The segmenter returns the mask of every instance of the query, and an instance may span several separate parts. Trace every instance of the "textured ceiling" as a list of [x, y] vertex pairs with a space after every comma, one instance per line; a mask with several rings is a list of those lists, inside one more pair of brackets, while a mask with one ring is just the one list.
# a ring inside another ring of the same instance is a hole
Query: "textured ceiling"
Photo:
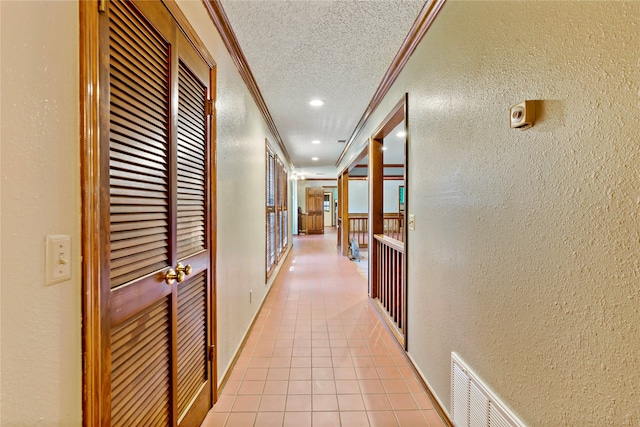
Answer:
[[[220, 0], [277, 128], [297, 170], [326, 177], [336, 177], [335, 164], [344, 147], [338, 140], [348, 140], [424, 4], [423, 0], [346, 0], [340, 1]], [[312, 107], [307, 103], [316, 97], [327, 102], [321, 107]], [[322, 144], [314, 145], [312, 140], [320, 140]], [[318, 157], [319, 161], [312, 161], [311, 157]]]

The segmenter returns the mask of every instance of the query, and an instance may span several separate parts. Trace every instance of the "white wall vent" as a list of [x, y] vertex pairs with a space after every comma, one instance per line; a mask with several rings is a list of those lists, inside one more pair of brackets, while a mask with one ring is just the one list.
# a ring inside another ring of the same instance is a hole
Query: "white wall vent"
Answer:
[[451, 353], [451, 412], [453, 424], [457, 427], [526, 427], [487, 386], [481, 381], [477, 375], [470, 370], [457, 354]]

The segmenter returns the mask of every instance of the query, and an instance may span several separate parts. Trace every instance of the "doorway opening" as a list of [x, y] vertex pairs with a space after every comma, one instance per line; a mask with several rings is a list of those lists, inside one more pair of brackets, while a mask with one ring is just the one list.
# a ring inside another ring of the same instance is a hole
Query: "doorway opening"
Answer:
[[407, 229], [405, 225], [405, 216], [409, 203], [409, 191], [407, 175], [408, 165], [408, 94], [404, 95], [371, 136], [368, 147], [369, 189], [368, 235], [369, 251], [369, 290], [371, 298], [401, 345], [406, 349], [407, 343], [407, 282], [406, 278], [407, 264]]

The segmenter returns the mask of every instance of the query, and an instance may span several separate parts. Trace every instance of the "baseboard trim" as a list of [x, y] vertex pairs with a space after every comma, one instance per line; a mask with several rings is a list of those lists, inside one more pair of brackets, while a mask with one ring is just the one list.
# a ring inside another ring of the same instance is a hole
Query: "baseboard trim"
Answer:
[[378, 308], [375, 300], [369, 297], [369, 302], [371, 303], [385, 328], [394, 336], [394, 343], [397, 345], [408, 364], [414, 372], [418, 380], [433, 404], [436, 411], [445, 425], [447, 427], [454, 427], [450, 417], [443, 404], [438, 398], [427, 380], [417, 366], [415, 362], [408, 352], [403, 348], [402, 344], [398, 341], [397, 337], [385, 318]]
[[289, 244], [285, 254], [281, 259], [281, 261], [273, 272], [271, 276], [272, 279], [268, 290], [265, 295], [239, 345], [231, 361], [225, 370], [224, 374], [218, 384], [218, 399], [221, 394], [228, 381], [230, 376], [233, 371], [251, 333], [259, 315], [273, 287], [273, 285], [277, 279], [280, 272], [281, 268], [285, 263], [291, 251], [293, 245]]
[[430, 385], [428, 381], [418, 367], [413, 359], [410, 354], [405, 352], [405, 356], [409, 363], [411, 367], [414, 371], [418, 379], [422, 384], [433, 403], [435, 403], [434, 407], [447, 427], [454, 427], [454, 425], [449, 414], [446, 410], [444, 405], [437, 396]]

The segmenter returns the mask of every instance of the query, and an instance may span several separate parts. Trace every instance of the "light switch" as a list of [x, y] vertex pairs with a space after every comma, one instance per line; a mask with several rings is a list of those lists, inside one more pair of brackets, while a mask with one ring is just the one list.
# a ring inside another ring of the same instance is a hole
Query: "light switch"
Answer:
[[409, 230], [415, 230], [415, 215], [413, 214], [409, 214], [408, 217], [408, 226]]
[[69, 235], [52, 235], [47, 237], [46, 248], [46, 284], [50, 285], [62, 282], [71, 279], [71, 239]]

